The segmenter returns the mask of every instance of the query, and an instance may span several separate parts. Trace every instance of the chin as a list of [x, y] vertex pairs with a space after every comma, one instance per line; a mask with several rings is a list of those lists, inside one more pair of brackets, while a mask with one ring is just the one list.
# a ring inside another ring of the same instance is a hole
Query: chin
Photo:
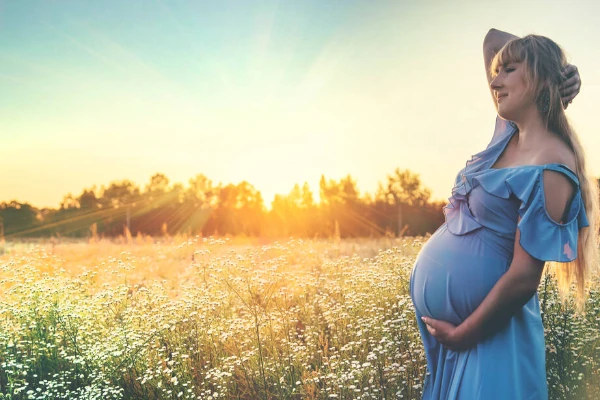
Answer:
[[510, 110], [506, 110], [505, 108], [499, 107], [498, 108], [498, 115], [502, 118], [509, 121], [514, 121], [515, 115], [515, 113]]

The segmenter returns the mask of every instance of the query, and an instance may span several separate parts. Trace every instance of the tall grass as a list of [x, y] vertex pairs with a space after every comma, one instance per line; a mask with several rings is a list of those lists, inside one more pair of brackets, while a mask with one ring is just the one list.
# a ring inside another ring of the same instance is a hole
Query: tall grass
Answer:
[[[6, 254], [0, 257], [0, 392], [9, 399], [353, 399], [420, 399], [426, 364], [408, 291], [408, 279], [415, 257], [426, 238], [325, 241], [288, 240], [282, 243], [233, 243], [227, 240], [174, 237], [163, 243], [146, 238], [124, 238], [121, 244], [96, 239], [92, 243], [6, 244]], [[555, 282], [550, 270], [539, 289], [546, 331], [548, 383], [553, 399], [591, 399], [600, 389], [600, 368], [597, 356], [600, 345], [600, 293], [592, 288], [585, 317], [574, 315], [572, 304], [565, 306], [559, 302]]]

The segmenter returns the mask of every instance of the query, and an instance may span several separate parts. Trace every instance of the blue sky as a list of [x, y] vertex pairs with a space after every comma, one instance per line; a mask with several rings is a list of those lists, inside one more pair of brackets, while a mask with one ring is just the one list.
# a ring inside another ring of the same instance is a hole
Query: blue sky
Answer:
[[85, 188], [127, 178], [145, 186], [153, 173], [163, 172], [174, 182], [183, 182], [201, 172], [217, 183], [248, 181], [261, 191], [269, 205], [275, 193], [288, 193], [294, 184], [307, 182], [316, 193], [320, 174], [337, 179], [351, 173], [361, 190], [371, 192], [397, 167], [416, 171], [438, 200], [448, 198], [455, 174], [470, 156], [488, 145], [495, 116], [484, 73], [480, 44], [491, 26], [522, 36], [530, 32], [546, 35], [561, 45], [580, 69], [584, 88], [567, 112], [587, 149], [591, 169], [600, 176], [599, 137], [593, 116], [600, 93], [599, 7], [592, 1], [560, 2], [394, 1], [0, 1], [0, 168], [0, 201], [19, 200], [38, 206], [57, 207], [65, 193], [79, 194]]

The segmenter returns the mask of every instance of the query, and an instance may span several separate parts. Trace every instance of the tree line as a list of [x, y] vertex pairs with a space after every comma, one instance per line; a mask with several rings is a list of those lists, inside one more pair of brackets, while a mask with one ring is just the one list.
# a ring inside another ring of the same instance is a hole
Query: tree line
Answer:
[[215, 184], [203, 174], [191, 178], [186, 187], [179, 183], [172, 184], [164, 174], [156, 173], [143, 189], [128, 180], [111, 182], [107, 187], [84, 189], [78, 197], [69, 194], [64, 197], [58, 209], [46, 208], [39, 209], [29, 204], [13, 201], [0, 203], [0, 238], [33, 237], [116, 237], [127, 232], [155, 236], [181, 234], [209, 236], [313, 237], [357, 237], [391, 235], [423, 235], [436, 229], [443, 223], [443, 201], [431, 201], [431, 191], [423, 186], [418, 175], [408, 170], [395, 169], [378, 188], [374, 194], [360, 193], [353, 178], [349, 175], [338, 180], [321, 177], [319, 185], [320, 202], [316, 202], [309, 186], [296, 184], [289, 193], [276, 195], [268, 211], [259, 190], [246, 181], [235, 184]]

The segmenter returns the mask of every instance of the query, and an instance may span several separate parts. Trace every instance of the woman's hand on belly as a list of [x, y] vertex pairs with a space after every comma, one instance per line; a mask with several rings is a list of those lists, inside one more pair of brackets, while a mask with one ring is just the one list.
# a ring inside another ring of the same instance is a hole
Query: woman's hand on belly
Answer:
[[533, 258], [519, 245], [520, 231], [517, 230], [514, 255], [509, 269], [496, 283], [478, 307], [464, 320], [457, 326], [445, 321], [438, 320], [428, 317], [423, 318], [429, 332], [433, 336], [446, 347], [457, 350], [472, 347], [486, 337], [494, 334], [505, 326], [513, 315], [525, 305], [536, 293], [544, 266], [544, 262]]
[[455, 351], [465, 350], [475, 346], [477, 340], [468, 336], [464, 330], [448, 322], [427, 317], [421, 317], [431, 335], [439, 342], [446, 347]]

